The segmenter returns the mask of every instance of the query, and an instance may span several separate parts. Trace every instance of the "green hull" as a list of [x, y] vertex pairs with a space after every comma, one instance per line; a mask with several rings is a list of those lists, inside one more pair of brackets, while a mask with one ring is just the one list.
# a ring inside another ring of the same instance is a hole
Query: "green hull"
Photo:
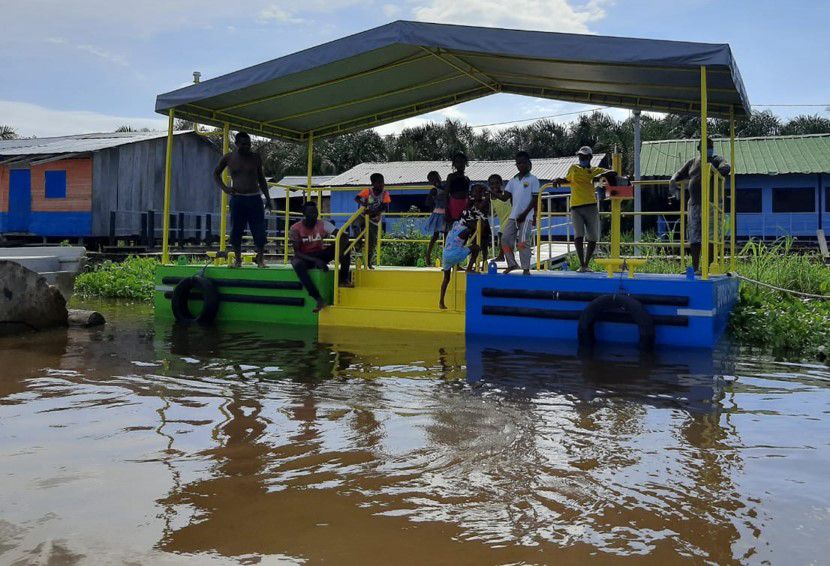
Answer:
[[[282, 289], [278, 288], [267, 288], [268, 284], [286, 284], [299, 287], [299, 281], [291, 266], [272, 266], [266, 269], [251, 267], [233, 269], [223, 266], [210, 267], [205, 270], [205, 276], [217, 281], [221, 298], [217, 321], [238, 321], [275, 323], [289, 325], [318, 326], [318, 315], [312, 311], [316, 303], [303, 288]], [[178, 280], [200, 273], [203, 266], [193, 265], [164, 265], [157, 270], [155, 285], [155, 317], [162, 319], [172, 319], [173, 315], [169, 297]], [[333, 293], [333, 272], [314, 270], [309, 273], [325, 301], [331, 304]], [[292, 305], [267, 304], [268, 299], [294, 299]], [[194, 300], [190, 302], [191, 311], [195, 313], [201, 308], [201, 300]]]

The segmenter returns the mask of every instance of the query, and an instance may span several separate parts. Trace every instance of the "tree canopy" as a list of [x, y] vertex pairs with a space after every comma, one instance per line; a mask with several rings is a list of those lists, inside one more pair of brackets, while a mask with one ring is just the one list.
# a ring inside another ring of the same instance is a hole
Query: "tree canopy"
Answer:
[[[383, 137], [374, 130], [366, 130], [315, 142], [313, 169], [314, 174], [338, 174], [362, 162], [424, 160], [448, 160], [455, 151], [462, 151], [471, 159], [496, 160], [512, 158], [517, 150], [525, 150], [535, 157], [557, 157], [574, 155], [580, 146], [589, 145], [597, 152], [612, 152], [615, 148], [622, 153], [626, 169], [633, 169], [633, 119], [618, 121], [601, 112], [582, 115], [566, 125], [543, 119], [523, 126], [514, 126], [498, 131], [474, 128], [460, 121], [447, 119], [444, 123], [430, 123], [405, 129], [399, 133]], [[749, 118], [736, 121], [736, 137], [830, 133], [830, 119], [817, 115], [802, 115], [785, 122], [768, 111], [753, 113]], [[288, 142], [263, 140], [256, 145], [263, 158], [267, 175], [278, 178], [288, 174], [301, 175], [306, 173], [306, 146]], [[641, 132], [643, 141], [694, 138], [700, 136], [700, 119], [693, 116], [669, 115], [655, 116], [646, 114], [641, 117]], [[729, 136], [729, 120], [712, 120], [709, 125], [710, 136]]]

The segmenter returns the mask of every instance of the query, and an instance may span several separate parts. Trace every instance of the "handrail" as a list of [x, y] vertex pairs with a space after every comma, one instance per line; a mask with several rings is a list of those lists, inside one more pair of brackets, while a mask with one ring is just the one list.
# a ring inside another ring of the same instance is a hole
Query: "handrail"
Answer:
[[[339, 230], [335, 243], [334, 274], [334, 280], [333, 301], [334, 305], [339, 304], [339, 276], [341, 257], [340, 249], [341, 245], [341, 236], [354, 223], [356, 219], [363, 215], [366, 207], [360, 206], [355, 212]], [[346, 251], [350, 251], [360, 238], [361, 236], [358, 237], [355, 241]]]

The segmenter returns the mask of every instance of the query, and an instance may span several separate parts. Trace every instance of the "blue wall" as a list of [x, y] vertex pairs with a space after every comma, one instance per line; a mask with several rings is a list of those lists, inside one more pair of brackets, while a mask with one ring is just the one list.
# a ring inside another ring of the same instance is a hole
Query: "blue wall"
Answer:
[[[91, 236], [91, 212], [31, 212], [29, 218], [28, 232], [42, 236], [59, 236], [74, 237]], [[8, 213], [0, 213], [0, 232], [7, 231]]]
[[[738, 175], [736, 180], [739, 193], [743, 189], [760, 188], [762, 193], [762, 213], [737, 213], [738, 235], [742, 237], [758, 237], [775, 238], [785, 236], [803, 236], [814, 237], [821, 223], [826, 231], [829, 214], [825, 211], [826, 207], [823, 191], [830, 183], [830, 174], [788, 174], [786, 175]], [[814, 194], [815, 212], [791, 213], [773, 212], [773, 190], [777, 188], [813, 188]], [[821, 185], [822, 191], [818, 191]]]

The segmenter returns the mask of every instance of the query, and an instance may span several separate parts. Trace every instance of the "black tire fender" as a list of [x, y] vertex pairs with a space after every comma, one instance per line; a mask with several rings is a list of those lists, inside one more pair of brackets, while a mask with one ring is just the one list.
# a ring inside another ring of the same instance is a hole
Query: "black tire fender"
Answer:
[[[186, 278], [179, 282], [174, 289], [171, 300], [171, 306], [176, 322], [189, 323], [195, 322], [204, 325], [210, 324], [216, 319], [220, 303], [220, 298], [217, 285], [210, 279], [201, 275], [196, 275]], [[201, 311], [195, 317], [188, 306], [193, 290], [199, 290], [203, 304]]]
[[646, 310], [640, 301], [630, 296], [621, 294], [607, 294], [596, 298], [589, 303], [581, 313], [578, 324], [578, 335], [579, 345], [590, 346], [595, 343], [595, 326], [603, 312], [622, 310], [630, 315], [639, 330], [639, 345], [642, 350], [653, 350], [655, 339], [655, 326], [653, 318]]

